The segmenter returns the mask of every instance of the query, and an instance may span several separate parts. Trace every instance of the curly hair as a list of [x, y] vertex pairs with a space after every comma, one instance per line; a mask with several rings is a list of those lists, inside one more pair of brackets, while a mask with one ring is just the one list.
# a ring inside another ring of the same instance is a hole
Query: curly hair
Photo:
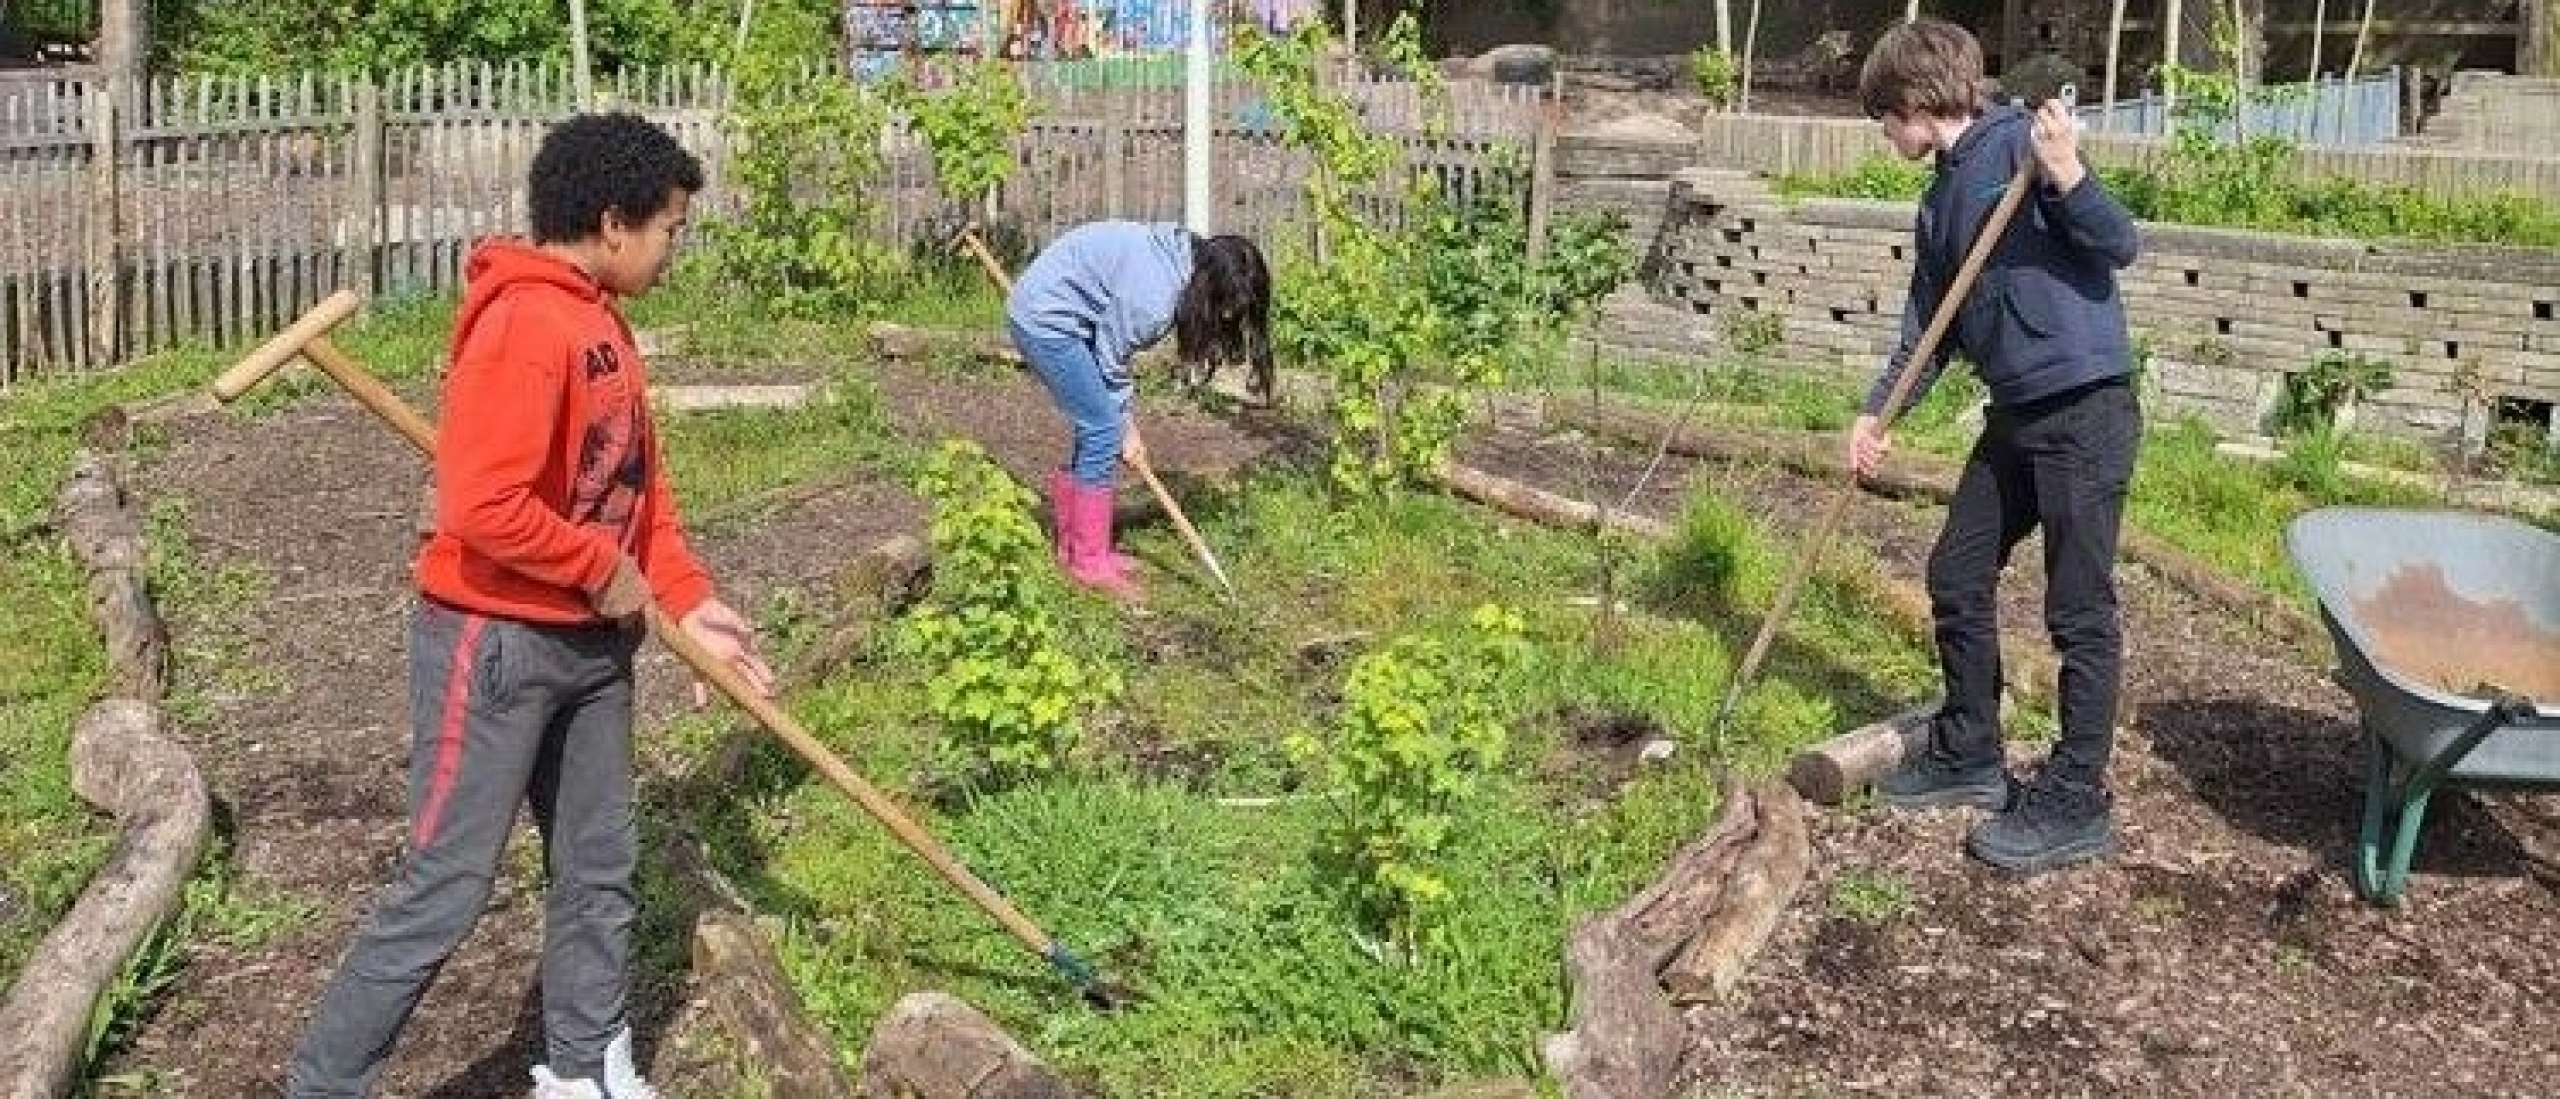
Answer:
[[1880, 118], [1887, 114], [1913, 113], [1943, 118], [1964, 118], [1979, 113], [1985, 102], [1984, 60], [1979, 41], [1963, 27], [1934, 18], [1925, 17], [1896, 25], [1882, 34], [1871, 49], [1860, 74], [1859, 93], [1862, 105], [1870, 117]]
[[608, 210], [633, 223], [653, 217], [668, 205], [672, 191], [699, 192], [705, 182], [700, 162], [664, 129], [636, 113], [616, 112], [572, 116], [549, 129], [533, 160], [528, 177], [529, 226], [536, 243], [567, 243], [600, 234]]

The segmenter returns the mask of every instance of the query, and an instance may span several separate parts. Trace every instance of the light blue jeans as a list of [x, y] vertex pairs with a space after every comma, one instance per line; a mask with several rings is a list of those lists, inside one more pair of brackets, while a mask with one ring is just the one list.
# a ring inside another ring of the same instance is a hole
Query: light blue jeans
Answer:
[[1113, 392], [1104, 381], [1103, 366], [1093, 349], [1080, 339], [1030, 331], [1017, 322], [1008, 322], [1012, 339], [1070, 424], [1072, 439], [1068, 468], [1074, 481], [1086, 487], [1108, 487], [1114, 485], [1130, 391]]

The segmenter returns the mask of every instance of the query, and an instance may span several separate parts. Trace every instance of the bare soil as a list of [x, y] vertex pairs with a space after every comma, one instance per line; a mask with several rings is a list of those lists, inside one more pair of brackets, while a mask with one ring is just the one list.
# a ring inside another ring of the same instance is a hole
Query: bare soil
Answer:
[[[1692, 1010], [1687, 1078], [1708, 1093], [2543, 1094], [2559, 1065], [2560, 814], [2546, 798], [2439, 794], [2404, 909], [2367, 907], [2345, 884], [2362, 771], [2353, 705], [2324, 675], [2327, 653], [2293, 651], [2221, 618], [2135, 566], [2122, 572], [2131, 641], [2126, 721], [2112, 774], [2126, 849], [2107, 862], [2031, 880], [2008, 879], [1961, 854], [1969, 814], [1817, 813], [1815, 875], [1737, 998]], [[182, 501], [189, 552], [212, 568], [252, 568], [268, 580], [263, 598], [218, 622], [184, 605], [169, 608], [201, 706], [179, 725], [213, 786], [242, 896], [295, 899], [317, 914], [254, 949], [205, 942], [108, 1072], [156, 1072], [165, 1094], [275, 1095], [285, 1059], [344, 943], [397, 858], [407, 737], [404, 654], [418, 458], [348, 401], [319, 399], [254, 424], [225, 414], [182, 423], [140, 463], [135, 488], [147, 501]], [[519, 1093], [541, 1055], [533, 980], [541, 914], [533, 861], [513, 858], [487, 917], [439, 977], [395, 1054], [380, 1095], [454, 1099]], [[833, 570], [882, 536], [921, 527], [923, 507], [899, 485], [857, 478], [699, 546], [734, 601], [751, 608], [784, 589], [822, 598]], [[883, 369], [878, 379], [899, 431], [918, 441], [953, 432], [981, 440], [1016, 472], [1034, 477], [1059, 458], [1065, 431], [1023, 376]], [[634, 1007], [644, 1057], [670, 1095], [727, 1095], [736, 1080], [679, 971], [646, 973]], [[1652, 456], [1498, 428], [1467, 448], [1469, 460], [1560, 492], [1627, 498]], [[1149, 443], [1160, 470], [1219, 480], [1297, 445], [1273, 424], [1188, 413], [1150, 418]], [[1627, 506], [1669, 518], [1693, 481], [1736, 493], [1782, 525], [1808, 515], [1829, 487], [1765, 469], [1709, 465], [1667, 459]], [[1638, 718], [1568, 714], [1579, 750], [1550, 761], [1571, 797], [1606, 797], [1656, 732]], [[1831, 552], [1877, 554], [1895, 574], [1916, 577], [1937, 521], [1934, 509], [1867, 500]], [[2040, 628], [2035, 543], [2028, 543], [2000, 601], [2003, 627], [2032, 637]], [[643, 661], [644, 728], [683, 706], [683, 676], [654, 649]], [[209, 655], [229, 646], [267, 680], [207, 679]], [[667, 762], [652, 755], [643, 811], [665, 794]]]

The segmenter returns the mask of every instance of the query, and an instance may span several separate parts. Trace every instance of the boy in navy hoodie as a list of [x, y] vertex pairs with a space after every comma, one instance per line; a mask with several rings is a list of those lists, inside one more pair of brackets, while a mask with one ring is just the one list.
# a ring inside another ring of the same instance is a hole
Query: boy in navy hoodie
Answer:
[[[1920, 366], [1915, 402], [1956, 349], [1975, 365], [1991, 402], [1926, 568], [1945, 697], [1923, 753], [1876, 784], [1882, 802], [1900, 808], [1972, 803], [1995, 812], [1968, 836], [1968, 851], [2001, 868], [2028, 874], [2111, 853], [2115, 842], [2106, 774], [2120, 690], [2122, 635], [2113, 572], [2124, 505], [2142, 428], [2131, 377], [2132, 351], [2116, 274], [2136, 257], [2136, 225], [2079, 157], [2076, 123], [2067, 105], [2051, 100], [2034, 109], [1984, 102], [1982, 50], [1969, 32], [1941, 20], [1921, 19], [1895, 26], [1877, 41], [1861, 71], [1860, 98], [1898, 155], [1915, 160], [1935, 153], [1935, 167], [1915, 224], [1915, 258], [1899, 342], [1849, 433], [1849, 461], [1861, 476], [1873, 473], [1887, 451], [1891, 385], [2018, 167], [2032, 160], [2031, 187], [1957, 312], [1950, 343]], [[2060, 739], [2032, 780], [2012, 781], [2004, 765], [1995, 594], [1999, 575], [2016, 544], [2040, 526], [2047, 580], [2044, 621], [2060, 657]]]

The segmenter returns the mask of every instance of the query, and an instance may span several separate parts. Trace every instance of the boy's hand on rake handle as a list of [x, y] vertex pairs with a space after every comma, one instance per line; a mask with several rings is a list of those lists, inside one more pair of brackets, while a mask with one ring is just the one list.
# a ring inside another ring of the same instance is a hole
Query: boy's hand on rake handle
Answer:
[[[753, 628], [744, 618], [719, 599], [708, 599], [684, 617], [679, 627], [713, 656], [733, 669], [758, 696], [770, 698], [776, 680], [773, 671], [755, 651]], [[707, 684], [697, 678], [693, 686], [695, 706], [701, 708], [708, 705], [710, 692]]]
[[1872, 477], [1878, 470], [1891, 447], [1891, 438], [1879, 417], [1872, 415], [1861, 415], [1854, 421], [1849, 435], [1847, 459], [1852, 472], [1860, 479]]

